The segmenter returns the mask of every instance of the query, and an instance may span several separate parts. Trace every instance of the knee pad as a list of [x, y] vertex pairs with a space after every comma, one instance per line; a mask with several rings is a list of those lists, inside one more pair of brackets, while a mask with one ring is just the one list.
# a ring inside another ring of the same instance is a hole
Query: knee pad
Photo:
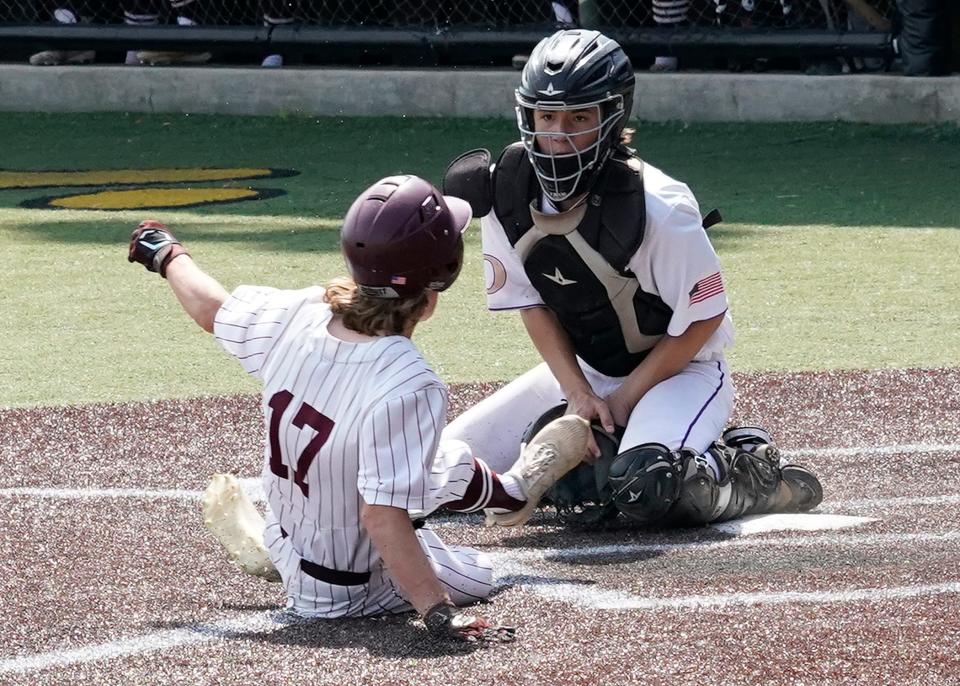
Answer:
[[670, 521], [679, 525], [695, 526], [704, 525], [714, 520], [728, 506], [730, 489], [723, 489], [710, 468], [705, 454], [697, 454], [689, 450], [683, 450], [681, 454], [680, 477], [680, 492], [673, 508], [668, 515]]
[[678, 453], [669, 450], [666, 446], [655, 443], [648, 443], [631, 448], [619, 454], [612, 460], [607, 475], [607, 479], [613, 503], [619, 511], [634, 521], [644, 524], [652, 523], [663, 518], [676, 502], [680, 494], [681, 478], [681, 459]]

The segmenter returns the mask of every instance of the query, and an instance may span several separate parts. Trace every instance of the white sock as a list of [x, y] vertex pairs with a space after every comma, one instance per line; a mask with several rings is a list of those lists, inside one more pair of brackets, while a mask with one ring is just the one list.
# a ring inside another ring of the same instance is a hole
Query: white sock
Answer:
[[507, 494], [511, 497], [518, 500], [526, 500], [526, 497], [517, 479], [512, 474], [503, 473], [498, 475], [502, 486]]

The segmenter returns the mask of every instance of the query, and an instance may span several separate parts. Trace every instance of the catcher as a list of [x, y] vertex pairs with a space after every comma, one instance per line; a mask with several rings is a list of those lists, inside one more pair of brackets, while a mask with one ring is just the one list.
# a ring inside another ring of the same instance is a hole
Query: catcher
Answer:
[[[452, 162], [445, 173], [444, 191], [468, 200], [481, 223], [489, 309], [517, 311], [544, 362], [458, 417], [443, 435], [470, 443], [496, 469], [508, 466], [527, 426], [538, 428], [566, 411], [592, 421], [596, 428], [591, 450], [597, 464], [583, 466], [563, 479], [549, 496], [561, 510], [585, 510], [589, 522], [623, 515], [641, 524], [680, 523], [698, 524], [763, 512], [806, 511], [819, 505], [823, 487], [808, 468], [783, 464], [764, 429], [747, 427], [724, 431], [732, 412], [734, 390], [724, 352], [735, 339], [720, 263], [704, 229], [720, 219], [715, 211], [704, 218], [689, 187], [642, 160], [628, 145], [632, 132], [625, 129], [634, 101], [635, 77], [630, 61], [618, 43], [595, 31], [563, 30], [541, 41], [531, 53], [516, 91], [516, 110], [520, 141], [506, 147], [494, 161], [487, 150], [468, 151]], [[490, 515], [491, 522], [508, 525], [522, 522], [511, 513]]]

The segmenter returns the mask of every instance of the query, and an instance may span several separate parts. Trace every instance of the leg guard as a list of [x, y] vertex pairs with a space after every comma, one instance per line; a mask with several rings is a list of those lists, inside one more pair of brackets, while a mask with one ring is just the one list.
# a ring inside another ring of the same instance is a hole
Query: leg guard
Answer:
[[631, 448], [616, 456], [610, 465], [607, 479], [611, 491], [613, 503], [618, 510], [634, 521], [644, 524], [653, 523], [663, 518], [678, 500], [680, 494], [682, 457], [658, 443], [648, 443]]
[[723, 521], [753, 514], [772, 512], [777, 502], [777, 497], [781, 480], [778, 450], [773, 446], [767, 445], [759, 446], [753, 451], [715, 444], [714, 454], [721, 472], [719, 481], [722, 491], [726, 491], [729, 499], [725, 508], [719, 512], [713, 521]]
[[[685, 449], [681, 454], [680, 494], [667, 516], [670, 523], [682, 526], [697, 526], [704, 525], [712, 521], [726, 508], [729, 501], [729, 489], [723, 490], [710, 468], [705, 455], [700, 455]], [[708, 452], [715, 449], [711, 447]]]
[[[730, 428], [723, 432], [722, 442], [730, 448], [753, 455], [753, 461], [761, 471], [769, 469], [766, 465], [771, 464], [778, 477], [777, 488], [770, 497], [765, 497], [761, 486], [761, 492], [757, 494], [757, 502], [742, 514], [759, 514], [767, 512], [806, 512], [813, 509], [823, 501], [823, 487], [814, 473], [802, 465], [786, 463], [776, 446], [772, 444], [769, 433], [757, 426], [743, 426]], [[750, 483], [750, 479], [740, 478], [739, 483]], [[740, 515], [734, 514], [723, 519], [731, 519]], [[743, 471], [744, 465], [739, 465], [739, 469]], [[740, 459], [752, 461], [748, 458], [735, 458]], [[781, 482], [786, 488], [780, 488]], [[749, 500], [749, 492], [745, 498]]]

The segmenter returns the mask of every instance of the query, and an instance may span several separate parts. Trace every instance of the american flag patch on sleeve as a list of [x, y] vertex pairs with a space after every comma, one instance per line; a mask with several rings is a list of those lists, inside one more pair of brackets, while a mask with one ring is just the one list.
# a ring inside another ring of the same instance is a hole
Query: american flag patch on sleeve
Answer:
[[701, 302], [724, 291], [722, 279], [720, 272], [717, 272], [702, 279], [695, 284], [689, 293], [690, 300], [688, 304], [692, 305]]

